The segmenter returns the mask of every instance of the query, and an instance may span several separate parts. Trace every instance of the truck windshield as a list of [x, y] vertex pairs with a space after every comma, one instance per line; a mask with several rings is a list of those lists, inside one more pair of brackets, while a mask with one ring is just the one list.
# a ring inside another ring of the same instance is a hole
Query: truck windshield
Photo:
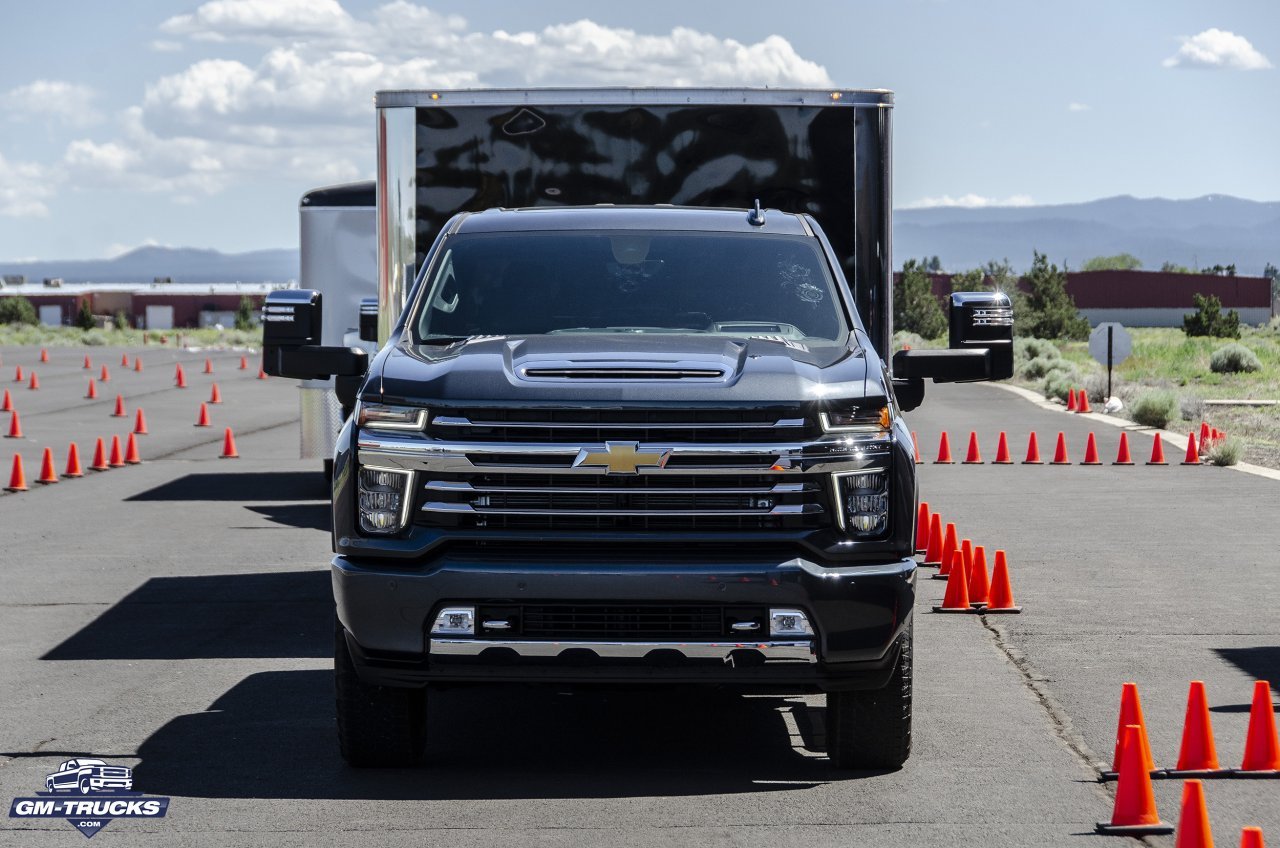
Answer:
[[814, 239], [797, 236], [704, 232], [584, 231], [543, 231], [537, 232], [465, 234], [454, 238], [431, 271], [415, 322], [419, 343], [441, 343], [481, 335], [528, 335], [562, 333], [708, 333], [804, 340], [843, 341], [848, 329], [844, 308], [826, 262]]

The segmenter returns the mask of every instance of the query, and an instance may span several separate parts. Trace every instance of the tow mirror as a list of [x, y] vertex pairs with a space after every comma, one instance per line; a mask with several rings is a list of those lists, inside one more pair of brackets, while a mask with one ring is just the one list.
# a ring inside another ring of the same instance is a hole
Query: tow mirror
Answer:
[[1013, 309], [1008, 295], [1002, 292], [960, 292], [951, 294], [949, 338], [950, 350], [902, 350], [893, 355], [894, 384], [902, 391], [913, 381], [931, 379], [935, 382], [963, 382], [1006, 379], [1013, 375]]
[[378, 333], [378, 298], [365, 298], [360, 301], [359, 314], [359, 338], [363, 341], [376, 342]]
[[320, 346], [322, 321], [322, 298], [319, 292], [312, 290], [283, 290], [270, 293], [266, 299], [262, 313], [264, 357], [263, 368], [268, 375], [300, 379], [326, 379], [331, 376], [360, 376], [368, 370], [368, 354], [359, 348]]

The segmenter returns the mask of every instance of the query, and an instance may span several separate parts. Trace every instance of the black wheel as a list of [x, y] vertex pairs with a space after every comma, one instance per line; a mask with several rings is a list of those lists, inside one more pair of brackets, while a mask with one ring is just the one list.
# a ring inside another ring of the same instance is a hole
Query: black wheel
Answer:
[[837, 768], [865, 770], [894, 769], [901, 767], [909, 757], [911, 749], [912, 708], [912, 624], [909, 623], [899, 640], [899, 655], [889, 681], [884, 688], [878, 690], [833, 692], [827, 694], [826, 727], [828, 755]]
[[82, 795], [88, 795], [91, 791], [91, 786], [88, 778], [82, 777], [79, 782], [79, 790]]
[[335, 682], [338, 732], [341, 755], [348, 764], [357, 767], [404, 767], [420, 762], [425, 744], [426, 726], [426, 694], [424, 689], [411, 689], [367, 685], [360, 680], [346, 643], [344, 630], [339, 622], [335, 628]]

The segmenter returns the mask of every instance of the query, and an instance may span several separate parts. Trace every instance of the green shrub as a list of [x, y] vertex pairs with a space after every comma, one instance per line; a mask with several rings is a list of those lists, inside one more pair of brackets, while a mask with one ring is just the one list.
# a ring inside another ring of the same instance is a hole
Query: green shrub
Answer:
[[1066, 273], [1048, 261], [1046, 255], [1033, 251], [1033, 266], [1022, 279], [1027, 291], [1017, 293], [1015, 308], [1015, 332], [1020, 335], [1046, 339], [1085, 339], [1089, 335], [1090, 325], [1087, 319], [1080, 315], [1071, 296], [1066, 289]]
[[1217, 442], [1212, 445], [1208, 453], [1208, 462], [1218, 466], [1229, 466], [1239, 464], [1243, 454], [1243, 444], [1239, 438], [1231, 437]]
[[[913, 332], [930, 339], [941, 337], [947, 332], [948, 323], [940, 302], [933, 294], [931, 280], [925, 268], [915, 260], [908, 260], [895, 281], [893, 293], [894, 326], [899, 329]], [[237, 324], [238, 329], [243, 329]]]
[[1216, 373], [1256, 372], [1262, 368], [1260, 360], [1252, 350], [1238, 343], [1230, 343], [1219, 348], [1212, 353], [1210, 359], [1210, 369]]
[[1034, 338], [1019, 338], [1014, 341], [1015, 358], [1024, 359], [1061, 359], [1061, 353], [1055, 344], [1049, 340]]
[[1042, 379], [1048, 374], [1052, 366], [1056, 365], [1060, 360], [1050, 360], [1042, 358], [1033, 358], [1023, 362], [1018, 368], [1018, 373], [1025, 378], [1030, 379]]
[[92, 329], [85, 332], [81, 340], [81, 343], [88, 346], [104, 346], [110, 343], [111, 339], [109, 335], [106, 331], [99, 329]]
[[1226, 315], [1222, 314], [1220, 298], [1212, 295], [1207, 297], [1197, 293], [1193, 295], [1193, 302], [1197, 311], [1184, 316], [1184, 332], [1189, 336], [1207, 336], [1238, 339], [1240, 335], [1240, 324], [1238, 312], [1232, 308]]
[[1203, 399], [1194, 395], [1185, 395], [1180, 400], [1180, 411], [1182, 420], [1199, 422], [1205, 420], [1205, 404]]
[[1079, 383], [1079, 373], [1073, 368], [1067, 369], [1051, 369], [1046, 377], [1042, 387], [1043, 392], [1047, 398], [1056, 398], [1065, 402], [1070, 391], [1077, 388]]
[[88, 300], [86, 299], [80, 301], [79, 307], [75, 319], [75, 323], [80, 329], [88, 331], [94, 329], [95, 325], [95, 319]]
[[1168, 423], [1180, 414], [1179, 399], [1173, 391], [1158, 389], [1139, 396], [1130, 407], [1130, 416], [1136, 423], [1146, 426], [1161, 428], [1167, 427]]
[[38, 323], [38, 317], [36, 309], [29, 299], [19, 296], [0, 297], [0, 324], [23, 324], [34, 325]]

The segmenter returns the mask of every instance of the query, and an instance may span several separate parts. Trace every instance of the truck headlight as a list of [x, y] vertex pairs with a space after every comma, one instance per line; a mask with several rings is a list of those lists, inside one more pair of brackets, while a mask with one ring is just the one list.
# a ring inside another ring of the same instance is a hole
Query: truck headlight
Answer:
[[837, 518], [841, 526], [855, 536], [874, 537], [882, 534], [888, 528], [889, 501], [888, 492], [889, 469], [869, 469], [850, 472], [837, 472], [832, 475], [835, 492]]
[[358, 477], [358, 507], [361, 531], [373, 534], [390, 534], [400, 530], [407, 524], [409, 507], [412, 500], [410, 492], [411, 471], [373, 467], [360, 467]]
[[361, 402], [357, 414], [357, 422], [360, 427], [378, 430], [423, 430], [425, 426], [428, 410], [422, 407], [411, 407]]
[[892, 419], [889, 406], [863, 407], [851, 406], [838, 410], [830, 410], [819, 413], [819, 419], [824, 432], [880, 432], [889, 429]]

